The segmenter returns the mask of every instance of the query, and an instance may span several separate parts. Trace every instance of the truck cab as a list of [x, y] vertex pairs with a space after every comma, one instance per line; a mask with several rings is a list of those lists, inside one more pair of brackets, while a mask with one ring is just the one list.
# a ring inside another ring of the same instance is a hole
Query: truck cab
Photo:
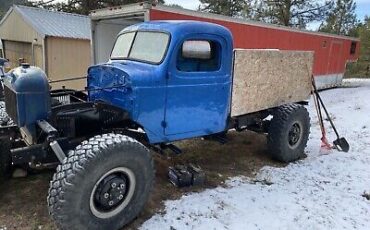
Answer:
[[124, 84], [124, 86], [100, 91], [90, 91], [89, 96], [90, 101], [105, 101], [128, 111], [132, 120], [138, 123], [145, 131], [151, 143], [167, 142], [191, 137], [200, 136], [221, 132], [226, 129], [230, 110], [231, 86], [232, 79], [233, 39], [229, 30], [224, 27], [209, 23], [190, 21], [158, 21], [154, 22], [146, 22], [129, 27], [120, 32], [115, 43], [109, 63], [91, 67], [88, 71], [88, 87], [92, 89], [106, 87], [111, 87]]

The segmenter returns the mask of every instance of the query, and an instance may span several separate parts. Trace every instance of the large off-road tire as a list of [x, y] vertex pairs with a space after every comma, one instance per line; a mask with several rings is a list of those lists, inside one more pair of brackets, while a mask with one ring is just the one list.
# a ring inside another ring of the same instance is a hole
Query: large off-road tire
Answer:
[[0, 140], [0, 181], [3, 181], [9, 178], [11, 174], [11, 151], [10, 153], [11, 147], [11, 143], [9, 137], [1, 137]]
[[137, 141], [129, 137], [118, 134], [103, 134], [92, 138], [78, 146], [67, 155], [69, 155], [57, 169], [50, 184], [48, 199], [49, 212], [59, 228], [71, 230], [75, 229], [82, 230], [87, 229], [92, 230], [97, 229], [102, 230], [106, 229], [113, 230], [119, 229], [133, 220], [143, 208], [149, 196], [153, 183], [155, 173], [153, 159], [148, 149]]
[[268, 151], [271, 156], [275, 159], [279, 161], [287, 163], [297, 160], [306, 156], [304, 150], [307, 144], [309, 134], [310, 124], [310, 119], [309, 114], [307, 110], [304, 106], [296, 104], [290, 104], [288, 105], [281, 106], [273, 110], [273, 117], [270, 124], [268, 132], [267, 141]]

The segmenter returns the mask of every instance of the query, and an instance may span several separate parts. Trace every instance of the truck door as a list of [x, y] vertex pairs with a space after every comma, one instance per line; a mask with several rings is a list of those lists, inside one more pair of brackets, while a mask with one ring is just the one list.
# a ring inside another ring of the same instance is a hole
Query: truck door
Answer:
[[228, 59], [226, 47], [226, 42], [223, 38], [216, 35], [202, 34], [198, 34], [195, 36], [188, 36], [179, 42], [175, 48], [171, 58], [167, 83], [167, 88], [165, 118], [164, 125], [165, 135], [175, 135], [179, 134], [183, 137], [194, 135], [200, 136], [220, 132], [225, 129], [229, 108], [231, 85], [230, 60], [223, 62], [223, 58]]

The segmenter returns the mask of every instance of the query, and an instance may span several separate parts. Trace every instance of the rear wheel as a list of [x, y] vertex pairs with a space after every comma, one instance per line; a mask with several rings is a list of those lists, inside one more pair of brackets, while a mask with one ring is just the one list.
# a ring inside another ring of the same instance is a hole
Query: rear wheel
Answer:
[[101, 136], [97, 136], [84, 142], [73, 151], [69, 155], [57, 169], [50, 186], [48, 199], [49, 211], [52, 217], [56, 222], [59, 228], [64, 229], [119, 229], [134, 219], [143, 208], [149, 196], [154, 178], [154, 171], [153, 160], [151, 154], [146, 147], [132, 138], [118, 134], [106, 134]]
[[267, 140], [268, 150], [271, 156], [275, 159], [279, 161], [285, 162], [289, 162], [297, 160], [301, 158], [305, 157], [304, 150], [306, 146], [308, 140], [310, 125], [310, 121], [309, 114], [305, 107], [301, 105], [294, 104], [277, 107], [273, 112], [273, 117], [270, 124]]

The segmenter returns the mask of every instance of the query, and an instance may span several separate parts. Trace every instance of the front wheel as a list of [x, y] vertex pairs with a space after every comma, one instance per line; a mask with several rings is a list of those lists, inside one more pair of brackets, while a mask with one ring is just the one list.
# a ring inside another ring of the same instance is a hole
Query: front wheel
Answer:
[[51, 182], [49, 191], [48, 200], [49, 211], [52, 217], [60, 229], [113, 229], [111, 230], [119, 229], [133, 220], [143, 208], [149, 196], [154, 178], [154, 169], [153, 160], [151, 154], [146, 147], [132, 138], [118, 134], [105, 134], [105, 135], [93, 137], [75, 148], [57, 169]]
[[288, 163], [299, 159], [305, 157], [304, 150], [308, 140], [310, 125], [310, 121], [309, 114], [307, 110], [304, 106], [296, 104], [291, 104], [278, 107], [273, 112], [273, 117], [270, 123], [268, 131], [267, 142], [269, 154], [275, 159], [282, 162]]

